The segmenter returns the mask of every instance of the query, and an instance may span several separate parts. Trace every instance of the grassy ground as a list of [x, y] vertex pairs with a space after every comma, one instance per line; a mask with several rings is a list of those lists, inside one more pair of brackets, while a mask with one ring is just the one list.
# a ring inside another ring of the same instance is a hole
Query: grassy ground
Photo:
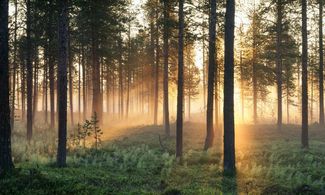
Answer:
[[173, 126], [173, 136], [168, 139], [163, 136], [164, 132], [162, 126], [141, 126], [130, 128], [109, 129], [104, 132], [105, 140], [99, 150], [78, 148], [69, 148], [68, 167], [60, 170], [54, 166], [56, 149], [55, 134], [49, 130], [44, 131], [42, 126], [35, 129], [34, 140], [27, 148], [23, 131], [14, 132], [13, 139], [13, 153], [16, 169], [11, 175], [2, 176], [0, 180], [0, 194], [222, 194], [325, 194], [325, 130], [312, 126], [310, 132], [310, 150], [304, 150], [300, 149], [300, 128], [296, 126], [287, 126], [281, 131], [275, 130], [275, 126], [238, 126], [236, 132], [236, 146], [237, 174], [235, 178], [223, 176], [222, 169], [222, 145], [220, 133], [217, 133], [217, 139], [213, 148], [207, 152], [202, 152], [205, 133], [203, 124], [195, 123], [186, 123], [184, 131], [184, 157], [182, 165], [176, 163], [174, 158], [175, 138], [175, 127]]

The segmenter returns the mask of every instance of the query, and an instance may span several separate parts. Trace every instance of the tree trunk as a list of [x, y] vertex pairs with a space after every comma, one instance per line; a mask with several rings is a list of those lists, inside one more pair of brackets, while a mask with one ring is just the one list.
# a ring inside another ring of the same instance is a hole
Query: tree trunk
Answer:
[[170, 3], [169, 0], [164, 0], [164, 12], [163, 10], [164, 16], [164, 25], [163, 40], [164, 48], [163, 46], [164, 63], [164, 67], [163, 86], [163, 94], [164, 121], [164, 125], [166, 136], [170, 137], [170, 133], [169, 114], [169, 105], [168, 88], [169, 60], [169, 12]]
[[33, 97], [33, 70], [31, 58], [32, 43], [31, 42], [31, 13], [30, 0], [27, 0], [26, 5], [27, 12], [26, 15], [27, 19], [26, 24], [27, 22], [26, 27], [27, 51], [26, 67], [27, 69], [27, 140], [30, 141], [32, 137], [33, 118], [32, 117], [33, 109], [32, 105]]
[[184, 51], [183, 53], [184, 45], [184, 41], [183, 37], [184, 33], [184, 0], [179, 0], [179, 21], [178, 52], [178, 71], [177, 100], [177, 111], [176, 132], [176, 158], [180, 158], [182, 157], [183, 147], [183, 116], [184, 84]]
[[52, 48], [53, 46], [53, 25], [52, 27], [53, 19], [53, 0], [49, 0], [49, 8], [48, 6], [49, 11], [49, 15], [48, 32], [49, 56], [49, 73], [50, 101], [50, 125], [51, 129], [53, 129], [55, 125], [55, 103], [54, 84], [54, 78], [55, 80], [54, 73], [54, 59], [53, 54], [54, 52]]
[[[101, 100], [100, 81], [100, 64], [98, 54], [98, 50], [99, 46], [97, 34], [94, 25], [92, 25], [91, 34], [92, 32], [92, 63], [93, 67], [92, 74], [93, 90], [92, 109], [92, 114], [96, 113], [98, 117], [99, 122], [102, 123], [102, 107]], [[92, 10], [93, 12], [96, 10]]]
[[154, 107], [154, 124], [157, 125], [158, 123], [158, 108], [159, 84], [159, 62], [160, 58], [159, 45], [159, 28], [158, 21], [159, 13], [157, 8], [156, 13], [156, 19], [155, 17], [156, 23], [156, 27], [155, 44], [155, 51], [156, 49], [155, 58], [155, 82]]
[[324, 75], [323, 68], [324, 64], [323, 55], [323, 20], [323, 0], [319, 0], [319, 121], [320, 125], [324, 125], [324, 82]]
[[308, 62], [308, 50], [307, 23], [307, 0], [302, 0], [302, 135], [301, 139], [303, 148], [308, 148], [309, 145], [308, 140], [308, 74], [307, 70]]
[[244, 116], [245, 107], [244, 90], [244, 82], [243, 73], [244, 75], [243, 70], [243, 58], [242, 54], [243, 52], [241, 49], [240, 54], [240, 82], [241, 98], [241, 115], [242, 123], [246, 122], [245, 121], [245, 114]]
[[82, 69], [82, 82], [83, 104], [83, 120], [86, 120], [87, 114], [87, 98], [86, 85], [87, 87], [86, 82], [86, 71], [85, 60], [86, 58], [84, 49], [84, 45], [82, 45], [81, 49], [82, 55], [82, 59], [81, 63]]
[[235, 135], [234, 128], [235, 130], [234, 121], [234, 34], [235, 12], [235, 0], [227, 0], [226, 8], [225, 29], [225, 58], [224, 71], [225, 69], [224, 76], [224, 171], [233, 174], [236, 172], [235, 163]]
[[70, 112], [70, 116], [71, 124], [73, 127], [74, 123], [73, 106], [73, 71], [73, 57], [71, 45], [71, 39], [69, 33], [70, 35], [70, 30], [68, 30], [68, 62], [69, 80], [69, 98]]
[[38, 54], [37, 45], [35, 44], [34, 67], [34, 83], [33, 100], [33, 112], [32, 116], [33, 120], [33, 126], [35, 123], [35, 119], [37, 110], [38, 100], [38, 71], [39, 61]]
[[57, 164], [60, 167], [66, 167], [66, 152], [67, 130], [67, 77], [68, 55], [68, 0], [57, 0], [59, 7], [59, 52], [58, 73], [57, 71], [58, 77], [58, 114], [59, 112], [58, 121], [58, 143]]
[[277, 90], [277, 103], [278, 107], [277, 112], [277, 126], [278, 130], [281, 130], [282, 126], [282, 53], [281, 49], [282, 39], [282, 19], [283, 15], [282, 11], [283, 9], [282, 0], [277, 0], [277, 19], [276, 30], [277, 28], [276, 37], [276, 70]]
[[255, 8], [254, 6], [253, 25], [253, 46], [252, 44], [253, 50], [253, 71], [252, 69], [253, 73], [252, 79], [253, 81], [253, 120], [254, 124], [257, 124], [257, 89], [257, 72], [256, 67], [257, 69], [256, 60], [256, 37], [255, 30], [256, 26], [255, 22], [256, 18]]
[[215, 81], [216, 63], [216, 16], [217, 18], [216, 11], [216, 0], [210, 0], [210, 5], [209, 28], [209, 57], [208, 78], [208, 85], [207, 106], [207, 113], [206, 117], [207, 133], [206, 137], [205, 142], [204, 150], [208, 150], [213, 144], [214, 137], [213, 118], [213, 97]]
[[8, 18], [8, 0], [2, 0], [0, 3], [0, 87], [1, 91], [0, 96], [0, 145], [1, 145], [0, 150], [0, 173], [3, 173], [5, 171], [10, 171], [13, 167], [12, 159], [11, 154], [11, 132], [10, 121], [9, 86], [9, 45], [8, 40], [9, 42]]
[[15, 113], [15, 107], [16, 89], [16, 81], [17, 63], [17, 31], [18, 27], [17, 23], [18, 9], [18, 4], [17, 0], [15, 0], [14, 3], [15, 8], [14, 19], [14, 46], [13, 53], [14, 51], [13, 58], [14, 58], [13, 62], [13, 66], [12, 85], [12, 92], [11, 109], [11, 129], [14, 129]]

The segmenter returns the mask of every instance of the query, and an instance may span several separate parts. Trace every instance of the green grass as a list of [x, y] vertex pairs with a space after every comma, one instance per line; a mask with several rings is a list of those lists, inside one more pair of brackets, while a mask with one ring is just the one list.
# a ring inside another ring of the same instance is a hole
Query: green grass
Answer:
[[122, 132], [118, 139], [104, 142], [99, 150], [88, 148], [69, 148], [68, 157], [68, 168], [60, 169], [55, 167], [56, 142], [53, 130], [43, 130], [43, 126], [36, 129], [34, 140], [27, 148], [23, 130], [15, 131], [13, 137], [13, 154], [16, 168], [14, 172], [8, 175], [3, 175], [0, 180], [0, 194], [223, 194], [325, 194], [325, 141], [325, 130], [315, 127], [311, 127], [310, 134], [310, 150], [302, 150], [300, 146], [300, 129], [296, 126], [287, 126], [281, 131], [277, 131], [274, 126], [269, 125], [259, 126], [241, 126], [236, 129], [236, 156], [237, 174], [235, 178], [223, 176], [222, 167], [222, 137], [219, 132], [215, 141], [215, 146], [207, 152], [202, 151], [205, 133], [203, 124], [186, 123], [184, 130], [184, 156], [182, 165], [175, 162], [174, 154], [175, 140], [175, 135], [168, 139], [163, 136], [164, 132], [162, 126], [149, 126], [135, 127]]

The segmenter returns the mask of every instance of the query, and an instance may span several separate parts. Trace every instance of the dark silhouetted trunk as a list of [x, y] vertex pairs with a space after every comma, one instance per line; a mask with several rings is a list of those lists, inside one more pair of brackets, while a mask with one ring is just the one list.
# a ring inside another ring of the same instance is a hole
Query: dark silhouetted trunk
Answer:
[[184, 0], [179, 0], [179, 21], [178, 52], [178, 78], [177, 99], [177, 111], [176, 132], [176, 158], [180, 158], [182, 157], [183, 147], [183, 107], [184, 101], [183, 103], [184, 97], [184, 51], [183, 53], [184, 43], [183, 37], [184, 33]]
[[[102, 124], [102, 105], [101, 100], [102, 100], [101, 96], [100, 83], [100, 65], [98, 53], [99, 46], [98, 39], [96, 31], [94, 24], [91, 27], [92, 51], [92, 75], [93, 89], [92, 110], [92, 114], [96, 113], [100, 124], [101, 122]], [[96, 12], [92, 9], [92, 13]], [[91, 18], [95, 19], [94, 16]]]
[[216, 0], [210, 0], [210, 5], [209, 28], [209, 48], [208, 81], [208, 87], [207, 104], [207, 108], [206, 123], [207, 133], [205, 141], [204, 150], [206, 150], [212, 147], [214, 138], [213, 117], [213, 104], [214, 98], [213, 100], [214, 90], [215, 81], [216, 63], [216, 10]]
[[307, 0], [302, 0], [302, 135], [301, 139], [303, 148], [308, 148], [309, 144], [308, 141], [308, 74], [307, 70], [308, 62], [308, 45], [307, 40], [308, 42], [307, 31]]
[[13, 167], [12, 159], [11, 154], [11, 132], [10, 121], [9, 86], [9, 46], [8, 41], [9, 41], [8, 18], [8, 0], [1, 0], [0, 3], [0, 87], [1, 91], [0, 96], [0, 144], [0, 173], [6, 171], [10, 171]]
[[226, 8], [225, 29], [225, 48], [224, 81], [224, 171], [233, 174], [236, 172], [235, 167], [235, 134], [234, 129], [235, 131], [234, 120], [234, 40], [235, 6], [235, 0], [227, 0]]
[[[254, 9], [253, 22], [253, 46], [252, 44], [253, 50], [253, 55], [252, 59], [253, 67], [252, 73], [253, 91], [253, 120], [254, 124], [257, 124], [257, 89], [257, 75], [256, 52], [256, 29], [255, 31], [256, 25], [256, 14]], [[255, 10], [255, 7], [254, 8]]]
[[71, 39], [69, 33], [70, 35], [70, 30], [68, 30], [69, 34], [68, 32], [68, 63], [69, 81], [69, 97], [70, 115], [71, 124], [73, 127], [74, 123], [73, 106], [73, 55], [71, 45]]
[[52, 48], [53, 46], [53, 25], [52, 27], [53, 19], [53, 0], [49, 0], [49, 8], [48, 6], [49, 11], [49, 15], [48, 32], [48, 38], [49, 50], [48, 48], [49, 56], [48, 62], [49, 68], [49, 78], [50, 98], [50, 127], [53, 129], [55, 125], [55, 103], [54, 84], [54, 59], [53, 54], [54, 52]]
[[11, 129], [14, 129], [15, 113], [15, 107], [16, 89], [16, 81], [17, 63], [17, 31], [18, 27], [17, 23], [18, 9], [18, 4], [17, 0], [15, 0], [14, 3], [15, 8], [14, 19], [14, 39], [13, 58], [13, 62], [12, 85], [12, 91], [11, 110]]
[[68, 0], [57, 0], [59, 8], [59, 19], [58, 17], [59, 25], [59, 52], [58, 73], [57, 71], [58, 77], [58, 135], [58, 143], [57, 164], [60, 167], [66, 167], [66, 153], [67, 131], [67, 77], [68, 55]]
[[164, 23], [163, 38], [163, 42], [164, 46], [163, 46], [164, 66], [163, 86], [163, 99], [164, 117], [164, 125], [166, 136], [170, 136], [170, 132], [169, 115], [169, 105], [168, 88], [169, 60], [169, 12], [169, 7], [170, 5], [169, 0], [164, 0], [164, 12], [163, 10], [164, 16]]
[[282, 126], [282, 53], [281, 49], [282, 39], [282, 25], [283, 9], [282, 0], [277, 0], [277, 12], [276, 37], [276, 71], [277, 91], [277, 103], [278, 107], [277, 112], [277, 127], [280, 131], [281, 130]]
[[157, 125], [158, 123], [158, 108], [159, 84], [159, 62], [160, 58], [159, 45], [159, 26], [158, 21], [159, 13], [157, 8], [156, 13], [155, 19], [156, 21], [156, 25], [155, 42], [155, 51], [156, 49], [155, 56], [155, 82], [154, 107], [154, 124]]
[[32, 118], [33, 109], [32, 105], [33, 97], [33, 70], [31, 58], [32, 47], [31, 38], [31, 5], [30, 0], [27, 0], [26, 5], [27, 12], [26, 15], [27, 19], [26, 23], [26, 31], [27, 47], [26, 58], [27, 78], [27, 140], [30, 141], [32, 137], [33, 117]]
[[324, 82], [324, 75], [323, 68], [324, 64], [323, 57], [323, 22], [323, 0], [319, 0], [319, 121], [320, 125], [324, 125]]

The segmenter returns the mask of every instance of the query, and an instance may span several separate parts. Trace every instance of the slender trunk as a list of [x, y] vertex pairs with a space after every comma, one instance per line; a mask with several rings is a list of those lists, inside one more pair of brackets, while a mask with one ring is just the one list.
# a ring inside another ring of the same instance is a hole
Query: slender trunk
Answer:
[[86, 71], [85, 60], [86, 58], [84, 49], [84, 45], [83, 44], [81, 49], [82, 51], [82, 62], [81, 60], [82, 66], [81, 64], [82, 68], [82, 82], [83, 104], [83, 120], [85, 120], [87, 116], [87, 101], [86, 86], [87, 86], [86, 83]]
[[1, 145], [0, 150], [0, 173], [3, 173], [5, 171], [10, 171], [13, 167], [12, 159], [11, 154], [11, 136], [10, 117], [9, 90], [10, 92], [9, 85], [9, 44], [8, 15], [8, 0], [2, 0], [0, 3], [0, 87], [1, 91], [0, 96], [0, 145]]
[[169, 113], [169, 105], [168, 88], [169, 60], [169, 12], [170, 3], [169, 0], [164, 0], [164, 27], [163, 38], [164, 46], [163, 50], [164, 60], [164, 67], [163, 86], [163, 98], [164, 96], [163, 100], [164, 106], [163, 104], [164, 112], [164, 127], [166, 135], [167, 136], [169, 137], [170, 135]]
[[308, 62], [308, 50], [307, 19], [307, 0], [302, 0], [302, 135], [301, 139], [303, 148], [308, 148], [309, 144], [308, 141], [308, 74], [307, 70]]
[[[217, 77], [217, 72], [221, 71], [218, 68], [218, 62], [216, 61], [215, 75], [216, 79], [215, 77], [214, 84], [214, 96], [215, 106], [214, 104], [215, 109], [214, 114], [215, 112], [215, 117], [214, 115], [215, 121], [215, 127], [216, 131], [218, 131], [219, 121], [219, 82], [216, 78], [219, 78], [219, 74]], [[216, 53], [216, 58], [217, 60], [217, 51]]]
[[49, 0], [49, 8], [48, 6], [49, 11], [49, 15], [48, 32], [48, 38], [49, 50], [48, 48], [49, 56], [49, 73], [50, 101], [50, 127], [53, 129], [55, 125], [55, 103], [54, 84], [54, 78], [55, 80], [54, 73], [54, 59], [53, 54], [54, 52], [52, 48], [53, 46], [53, 25], [52, 27], [53, 19], [53, 0]]
[[155, 82], [154, 107], [154, 124], [157, 125], [158, 123], [158, 108], [159, 84], [159, 62], [160, 58], [159, 45], [159, 32], [158, 17], [159, 12], [157, 10], [156, 13], [156, 25], [155, 50], [156, 50], [155, 55]]
[[[71, 124], [73, 127], [74, 123], [73, 108], [73, 71], [73, 57], [71, 45], [71, 39], [69, 33], [68, 34], [68, 62], [69, 80], [69, 97], [70, 115]], [[70, 33], [70, 30], [69, 31]]]
[[32, 116], [33, 110], [32, 104], [33, 96], [33, 70], [31, 58], [32, 43], [31, 42], [31, 13], [30, 0], [27, 0], [26, 4], [27, 10], [26, 17], [27, 15], [26, 27], [27, 51], [26, 67], [27, 69], [27, 140], [30, 141], [32, 137], [33, 120]]
[[213, 118], [213, 95], [215, 82], [216, 60], [216, 16], [217, 18], [216, 11], [216, 0], [210, 0], [210, 5], [209, 28], [209, 53], [208, 82], [208, 86], [207, 107], [207, 113], [206, 117], [207, 133], [206, 137], [205, 142], [204, 150], [208, 150], [213, 144], [214, 137]]
[[33, 98], [33, 112], [32, 116], [33, 120], [33, 125], [35, 125], [35, 119], [37, 111], [38, 99], [38, 70], [39, 62], [37, 46], [35, 44], [35, 49], [34, 64], [35, 68], [34, 66], [34, 89], [33, 93], [34, 91]]
[[177, 105], [177, 111], [176, 132], [176, 155], [177, 159], [182, 157], [183, 149], [183, 116], [184, 84], [184, 51], [183, 53], [184, 45], [184, 41], [183, 37], [184, 33], [184, 0], [179, 0], [179, 25], [178, 54], [178, 74]]
[[245, 107], [244, 90], [244, 77], [243, 79], [244, 75], [243, 70], [244, 72], [243, 67], [243, 57], [242, 55], [243, 51], [240, 51], [240, 82], [241, 98], [241, 115], [242, 121], [244, 124], [245, 119], [244, 117]]
[[253, 24], [253, 58], [253, 79], [252, 77], [253, 83], [253, 120], [254, 124], [257, 124], [257, 90], [257, 76], [256, 54], [256, 36], [255, 31], [256, 25], [255, 27], [256, 18], [256, 14], [254, 9]]
[[276, 69], [277, 89], [277, 103], [278, 107], [277, 112], [277, 126], [278, 130], [281, 130], [282, 128], [282, 53], [281, 49], [282, 39], [282, 14], [283, 16], [282, 9], [282, 0], [277, 0], [277, 22], [276, 26], [277, 30], [276, 37], [277, 37], [276, 46]]
[[226, 8], [225, 35], [225, 58], [224, 71], [225, 69], [224, 78], [224, 171], [233, 174], [236, 172], [235, 161], [235, 134], [234, 129], [235, 131], [234, 120], [234, 43], [235, 9], [235, 0], [227, 0]]
[[80, 123], [81, 117], [81, 49], [79, 45], [79, 49], [78, 64], [78, 123]]
[[123, 89], [124, 91], [123, 83], [123, 79], [122, 58], [123, 57], [122, 54], [122, 38], [121, 38], [118, 43], [119, 51], [119, 83], [119, 117], [120, 119], [124, 117], [124, 104], [123, 106], [124, 100], [124, 94]]
[[[98, 117], [98, 119], [102, 124], [102, 114], [101, 109], [102, 105], [100, 101], [101, 101], [100, 80], [100, 64], [98, 54], [98, 50], [99, 46], [98, 39], [96, 32], [96, 30], [94, 24], [93, 24], [91, 28], [92, 38], [92, 62], [93, 66], [92, 75], [93, 89], [92, 87], [93, 92], [92, 107], [92, 114], [96, 113]], [[95, 12], [95, 10], [92, 10], [92, 12]]]
[[324, 64], [323, 55], [323, 20], [323, 0], [319, 0], [319, 121], [320, 125], [324, 125], [324, 75], [323, 68]]
[[310, 120], [312, 124], [313, 121], [313, 111], [314, 95], [314, 74], [313, 70], [311, 70], [310, 75], [311, 88], [310, 90], [311, 94], [310, 101]]
[[58, 120], [58, 143], [57, 162], [58, 167], [66, 167], [66, 152], [67, 130], [67, 77], [68, 55], [68, 0], [57, 0], [59, 7], [59, 52], [58, 73], [57, 71], [58, 77], [58, 107], [58, 111], [59, 115]]
[[21, 62], [21, 78], [22, 76], [21, 81], [21, 102], [22, 100], [21, 109], [21, 117], [23, 122], [27, 121], [26, 120], [26, 109], [25, 111], [26, 105], [25, 103], [26, 99], [26, 66], [25, 62]]
[[203, 81], [203, 107], [205, 110], [206, 106], [206, 96], [207, 92], [206, 85], [206, 64], [205, 59], [206, 61], [205, 56], [205, 27], [203, 27], [202, 32], [203, 32], [202, 43], [202, 59], [203, 67], [202, 71], [203, 79], [202, 77]]
[[18, 26], [17, 24], [18, 8], [18, 4], [17, 0], [15, 0], [14, 3], [15, 7], [14, 20], [14, 40], [13, 59], [13, 66], [12, 85], [12, 92], [11, 109], [11, 129], [14, 129], [15, 111], [15, 107], [16, 89], [16, 80], [17, 62], [17, 30]]

